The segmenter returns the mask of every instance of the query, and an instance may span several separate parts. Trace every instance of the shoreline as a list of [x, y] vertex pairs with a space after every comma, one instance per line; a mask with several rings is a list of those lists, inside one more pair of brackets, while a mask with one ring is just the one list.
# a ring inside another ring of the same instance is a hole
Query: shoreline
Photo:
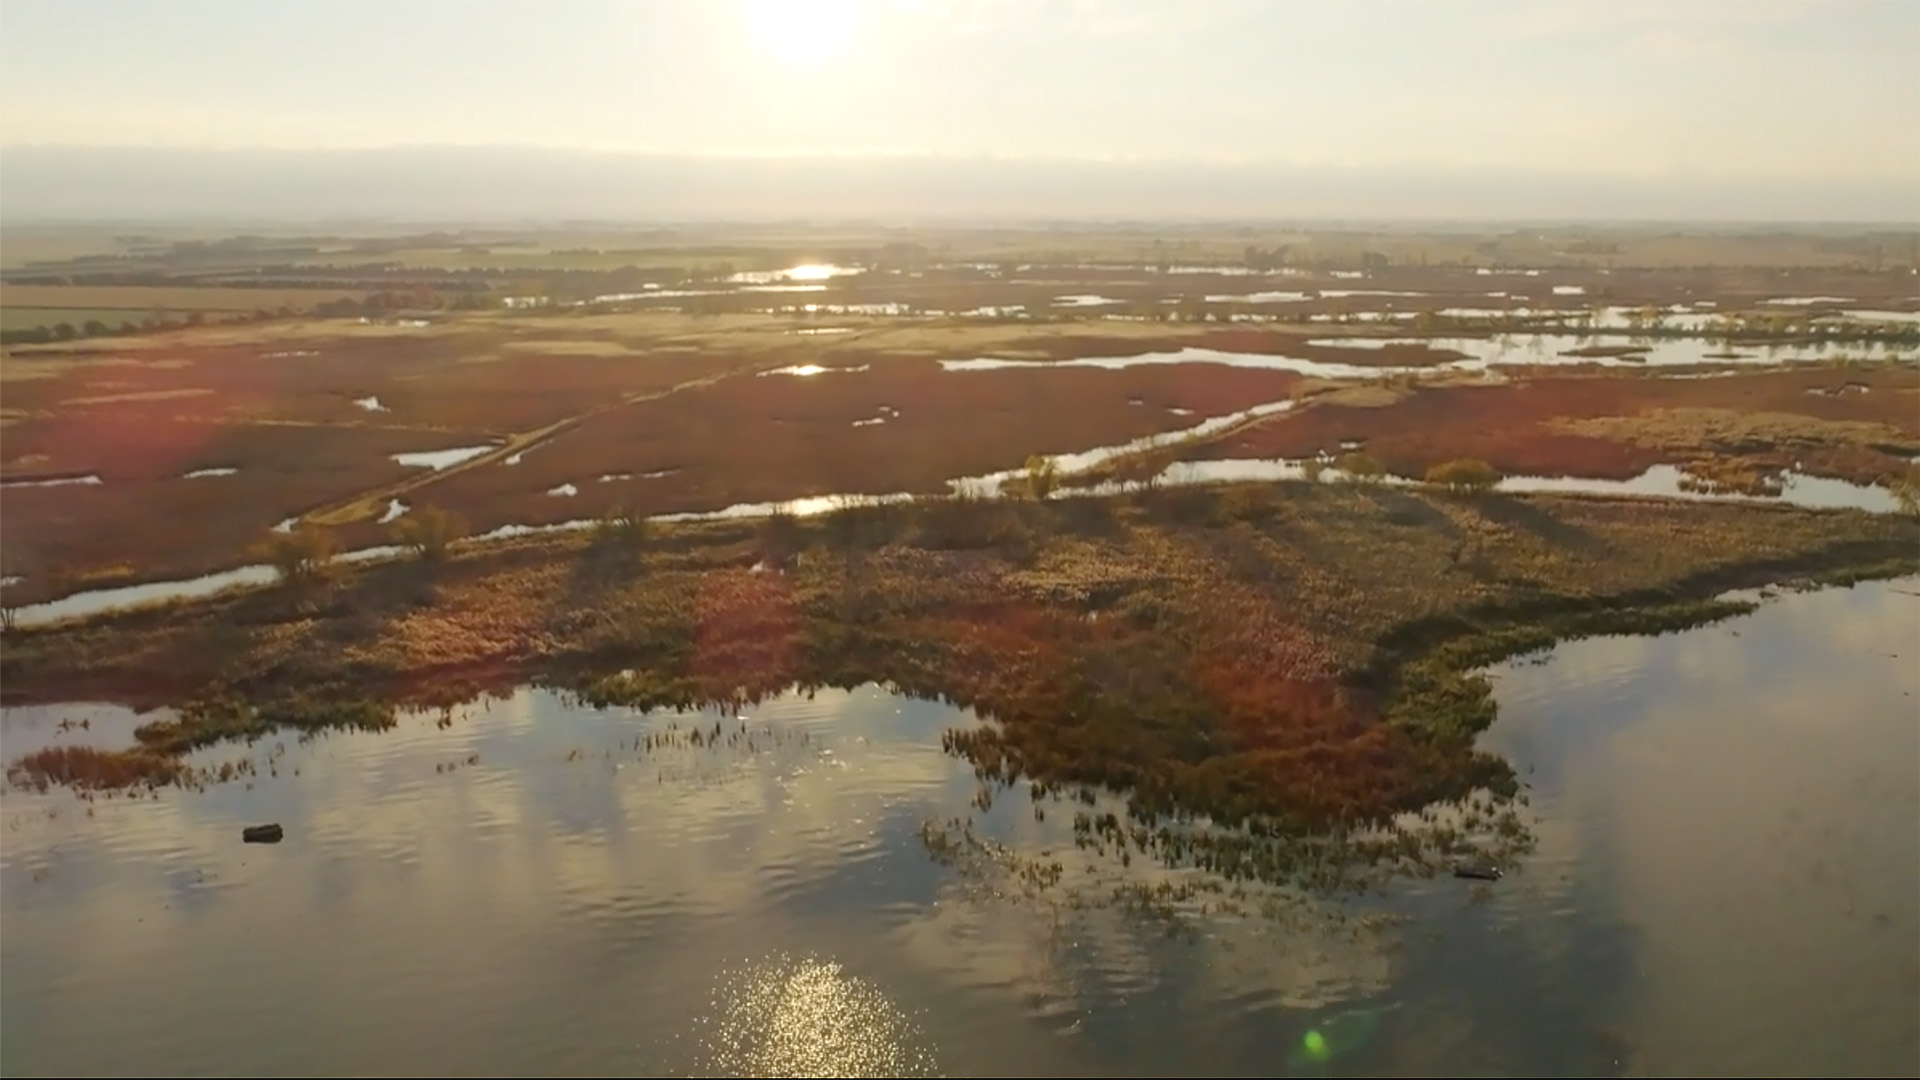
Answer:
[[1126, 791], [1139, 812], [1325, 825], [1374, 821], [1473, 789], [1509, 786], [1511, 769], [1472, 746], [1494, 712], [1480, 667], [1593, 633], [1665, 632], [1752, 610], [1725, 592], [1802, 581], [1837, 583], [1920, 571], [1920, 520], [1745, 504], [1688, 505], [1531, 495], [1462, 497], [1382, 489], [1230, 485], [1099, 499], [849, 507], [812, 520], [701, 523], [637, 538], [551, 536], [423, 561], [368, 562], [333, 580], [270, 587], [12, 632], [1, 664], [7, 706], [97, 700], [177, 710], [142, 731], [136, 747], [9, 764], [12, 782], [99, 790], [182, 782], [190, 751], [283, 728], [385, 727], [401, 707], [447, 705], [526, 684], [568, 691], [592, 706], [693, 707], [758, 699], [801, 686], [880, 684], [974, 708], [995, 721], [955, 746], [987, 774]]

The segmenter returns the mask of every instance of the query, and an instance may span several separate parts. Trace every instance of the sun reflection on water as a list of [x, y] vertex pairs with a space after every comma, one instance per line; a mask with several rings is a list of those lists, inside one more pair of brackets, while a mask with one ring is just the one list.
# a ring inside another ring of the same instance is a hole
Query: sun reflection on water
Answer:
[[922, 1033], [888, 997], [871, 983], [845, 973], [841, 965], [816, 958], [776, 955], [723, 975], [715, 991], [710, 1014], [712, 1025], [701, 1041], [707, 1076], [896, 1077], [938, 1075], [937, 1065]]

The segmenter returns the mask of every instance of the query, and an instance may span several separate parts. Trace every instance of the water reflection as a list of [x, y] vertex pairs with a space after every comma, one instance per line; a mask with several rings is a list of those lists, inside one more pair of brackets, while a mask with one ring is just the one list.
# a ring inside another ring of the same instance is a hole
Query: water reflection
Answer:
[[[1530, 877], [1585, 882], [1587, 916], [1628, 929], [1633, 962], [1607, 1003], [1612, 1027], [1629, 1036], [1642, 1066], [1655, 1074], [1909, 1074], [1920, 1061], [1920, 773], [1916, 694], [1920, 694], [1920, 582], [1909, 579], [1789, 598], [1732, 624], [1668, 638], [1609, 638], [1562, 646], [1545, 665], [1512, 665], [1495, 674], [1503, 714], [1488, 741], [1531, 769], [1544, 828]], [[1501, 897], [1515, 921], [1538, 920], [1518, 897]]]
[[[975, 809], [971, 769], [939, 752], [939, 731], [976, 721], [953, 708], [868, 688], [783, 697], [740, 713], [656, 714], [582, 709], [545, 690], [405, 718], [396, 730], [210, 749], [202, 763], [248, 754], [260, 767], [251, 781], [127, 801], [9, 792], [0, 870], [7, 976], [0, 984], [0, 1040], [6, 1073], [692, 1075], [1138, 1075], [1910, 1073], [1920, 1053], [1920, 780], [1913, 694], [1920, 691], [1920, 580], [1778, 599], [1753, 616], [1681, 635], [1584, 641], [1494, 671], [1503, 717], [1486, 739], [1530, 776], [1540, 848], [1492, 887], [1438, 877], [1343, 901], [1295, 894], [1199, 897], [1178, 913], [1122, 901], [1184, 873], [1097, 857], [1072, 845], [1066, 807], [1041, 816], [1022, 790]], [[8, 753], [64, 740], [122, 739], [136, 718], [111, 705], [0, 712]], [[963, 816], [1009, 860], [1000, 875], [938, 865], [918, 839], [922, 822]], [[239, 843], [243, 824], [281, 821], [288, 840], [270, 849]], [[1023, 888], [1019, 865], [1060, 864], [1058, 887]]]
[[860, 978], [847, 976], [840, 965], [811, 958], [801, 960], [779, 957], [757, 963], [724, 977], [711, 1002], [708, 1031], [702, 1032], [707, 1070], [698, 1075], [788, 1077], [896, 1077], [940, 1075], [932, 1053], [920, 1045], [924, 1038], [885, 995]]

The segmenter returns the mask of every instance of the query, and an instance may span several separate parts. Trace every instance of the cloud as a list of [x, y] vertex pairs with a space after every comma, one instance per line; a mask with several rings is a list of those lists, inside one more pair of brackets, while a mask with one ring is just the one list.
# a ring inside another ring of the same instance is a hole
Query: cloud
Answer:
[[1667, 39], [1676, 34], [1696, 41], [1726, 41], [1744, 31], [1798, 21], [1808, 16], [1813, 8], [1802, 0], [1746, 0], [1712, 3], [1675, 3], [1664, 0], [1609, 0], [1603, 3], [1586, 0], [1557, 0], [1504, 5], [1491, 21], [1491, 28], [1508, 36], [1525, 39], [1613, 33], [1634, 34], [1638, 40]]

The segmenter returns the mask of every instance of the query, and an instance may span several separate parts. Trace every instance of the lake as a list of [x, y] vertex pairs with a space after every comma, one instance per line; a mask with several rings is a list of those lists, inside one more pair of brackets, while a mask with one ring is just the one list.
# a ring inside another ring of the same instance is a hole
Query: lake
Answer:
[[[252, 775], [208, 788], [133, 799], [8, 792], [0, 860], [0, 1063], [8, 1075], [722, 1075], [1913, 1074], [1920, 1052], [1920, 578], [1769, 599], [1755, 614], [1680, 635], [1578, 641], [1492, 671], [1503, 713], [1485, 741], [1511, 758], [1528, 784], [1535, 851], [1491, 885], [1437, 876], [1343, 898], [1255, 890], [1238, 902], [1165, 890], [1192, 874], [1095, 855], [1073, 845], [1074, 801], [1034, 803], [1023, 786], [979, 807], [972, 767], [941, 752], [940, 732], [975, 721], [945, 704], [899, 698], [878, 687], [792, 695], [725, 716], [593, 711], [541, 690], [404, 719], [396, 730], [211, 749], [199, 762], [249, 761]], [[112, 705], [6, 709], [0, 727], [8, 759], [55, 741], [125, 742], [136, 719]], [[936, 860], [922, 828], [971, 819], [975, 858]], [[284, 823], [280, 845], [242, 845], [244, 824]]]

